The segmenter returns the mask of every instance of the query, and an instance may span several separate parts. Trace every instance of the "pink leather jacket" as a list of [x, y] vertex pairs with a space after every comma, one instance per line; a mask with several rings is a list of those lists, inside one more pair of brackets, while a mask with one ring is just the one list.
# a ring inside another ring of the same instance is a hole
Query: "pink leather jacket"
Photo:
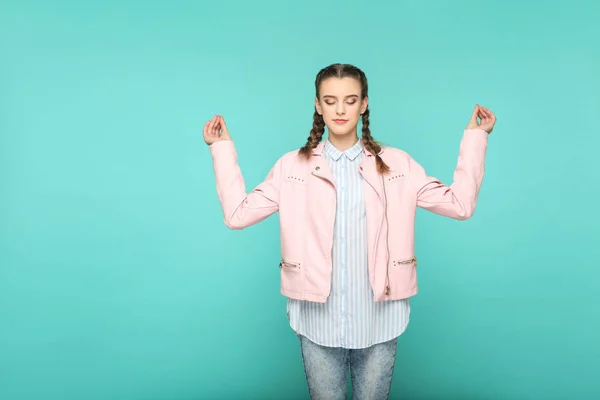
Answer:
[[[261, 221], [279, 210], [280, 216], [280, 234], [281, 260], [279, 264], [281, 293], [290, 298], [324, 303], [330, 294], [334, 224], [336, 207], [336, 190], [331, 171], [323, 155], [324, 142], [314, 149], [308, 161], [300, 158], [297, 150], [289, 152], [279, 158], [264, 181], [247, 194], [233, 141], [223, 140], [213, 143], [210, 147], [216, 179], [217, 192], [223, 212], [225, 225], [232, 229], [241, 229]], [[414, 225], [417, 206], [450, 218], [465, 220], [473, 215], [484, 174], [484, 164], [489, 134], [480, 128], [464, 130], [452, 184], [448, 186], [428, 174], [406, 151], [384, 146], [379, 154], [391, 170], [383, 176], [377, 172], [374, 155], [366, 151], [360, 170], [365, 182], [364, 197], [367, 218], [368, 270], [375, 301], [397, 300], [415, 295], [418, 291], [416, 270], [417, 260], [414, 250]]]

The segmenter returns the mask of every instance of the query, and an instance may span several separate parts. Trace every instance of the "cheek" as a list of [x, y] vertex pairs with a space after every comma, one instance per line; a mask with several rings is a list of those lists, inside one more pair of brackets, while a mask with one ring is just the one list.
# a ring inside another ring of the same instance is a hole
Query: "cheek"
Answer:
[[346, 116], [350, 119], [354, 121], [360, 120], [361, 116], [361, 112], [360, 105], [356, 104], [352, 104], [354, 105], [348, 105], [346, 108]]
[[360, 104], [357, 103], [352, 105], [349, 108], [349, 110], [353, 115], [360, 116], [361, 111], [361, 107]]
[[327, 120], [328, 119], [335, 118], [336, 115], [335, 106], [326, 106], [322, 108], [322, 113], [323, 117]]

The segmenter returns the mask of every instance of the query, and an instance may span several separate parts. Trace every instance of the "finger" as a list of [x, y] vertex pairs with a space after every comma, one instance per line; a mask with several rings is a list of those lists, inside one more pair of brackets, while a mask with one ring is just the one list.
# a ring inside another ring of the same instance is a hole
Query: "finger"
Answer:
[[482, 110], [480, 118], [481, 118], [481, 125], [487, 124], [488, 122], [488, 118], [486, 113]]
[[483, 122], [483, 121], [486, 117], [486, 116], [482, 108], [480, 107], [478, 115], [479, 119]]
[[482, 107], [482, 111], [486, 118], [488, 119], [490, 118], [490, 114], [489, 110], [485, 107]]
[[224, 120], [223, 116], [220, 116], [220, 121], [222, 132], [224, 135], [228, 136], [229, 134], [227, 126]]
[[490, 116], [484, 109], [483, 111], [483, 118], [482, 123], [484, 124], [488, 124], [490, 121]]
[[212, 120], [209, 120], [205, 125], [205, 130], [206, 134], [208, 137], [212, 137], [214, 136], [212, 131], [211, 124]]
[[210, 122], [209, 129], [210, 134], [214, 136], [215, 134], [216, 136], [216, 131], [215, 127], [216, 123], [216, 114]]
[[491, 124], [493, 119], [492, 116], [491, 112], [488, 112], [490, 111], [486, 109], [485, 111], [486, 115], [486, 122], [489, 124]]
[[221, 118], [218, 114], [216, 120], [215, 125], [216, 135], [218, 136], [222, 136], [222, 127]]
[[483, 107], [483, 110], [488, 118], [491, 118], [492, 113], [487, 108]]

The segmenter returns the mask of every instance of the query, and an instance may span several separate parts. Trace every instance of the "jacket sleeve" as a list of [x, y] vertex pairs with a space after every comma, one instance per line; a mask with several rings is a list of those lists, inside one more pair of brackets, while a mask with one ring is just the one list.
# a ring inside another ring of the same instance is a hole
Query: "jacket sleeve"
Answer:
[[258, 223], [279, 210], [279, 191], [281, 179], [282, 159], [281, 157], [269, 172], [265, 180], [247, 194], [244, 179], [237, 161], [237, 153], [232, 140], [215, 141], [209, 148], [213, 159], [213, 165], [216, 181], [217, 192], [223, 212], [225, 225], [229, 228], [239, 230]]
[[428, 176], [422, 166], [409, 156], [409, 162], [410, 178], [416, 186], [417, 194], [417, 206], [440, 215], [460, 220], [469, 219], [474, 213], [479, 192], [483, 181], [485, 158], [488, 141], [488, 133], [479, 128], [465, 130], [461, 141], [458, 162], [453, 174], [453, 183], [449, 186], [442, 183], [436, 178]]

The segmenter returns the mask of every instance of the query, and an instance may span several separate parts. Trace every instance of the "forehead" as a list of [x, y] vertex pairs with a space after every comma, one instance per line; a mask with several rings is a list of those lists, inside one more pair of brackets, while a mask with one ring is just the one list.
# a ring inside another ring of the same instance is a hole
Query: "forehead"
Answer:
[[349, 77], [342, 78], [328, 78], [321, 82], [320, 89], [320, 96], [328, 96], [343, 97], [351, 95], [355, 95], [360, 96], [361, 92], [361, 86], [359, 81], [353, 78]]

